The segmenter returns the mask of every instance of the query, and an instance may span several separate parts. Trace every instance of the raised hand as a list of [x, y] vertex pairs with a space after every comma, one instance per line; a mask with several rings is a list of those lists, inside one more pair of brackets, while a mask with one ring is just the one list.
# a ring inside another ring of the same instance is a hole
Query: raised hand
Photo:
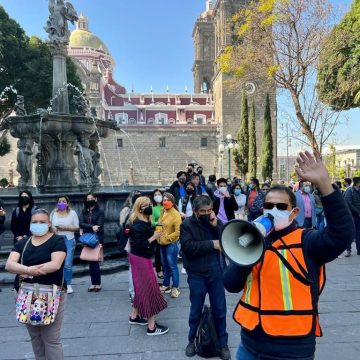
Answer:
[[308, 181], [317, 187], [322, 195], [325, 196], [333, 192], [333, 188], [331, 184], [330, 178], [327, 170], [321, 159], [320, 155], [317, 151], [312, 155], [310, 152], [306, 151], [304, 152], [300, 152], [297, 158], [297, 165], [295, 168], [296, 172], [302, 181]]

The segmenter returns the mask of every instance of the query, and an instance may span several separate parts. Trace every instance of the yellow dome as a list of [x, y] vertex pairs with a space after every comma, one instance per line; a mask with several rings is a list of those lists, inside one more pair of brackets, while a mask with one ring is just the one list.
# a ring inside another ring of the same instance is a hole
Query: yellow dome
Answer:
[[96, 50], [100, 48], [107, 53], [109, 53], [109, 51], [107, 47], [97, 36], [90, 32], [85, 30], [80, 29], [76, 29], [71, 33], [70, 37], [69, 46], [72, 47], [81, 47], [92, 48]]

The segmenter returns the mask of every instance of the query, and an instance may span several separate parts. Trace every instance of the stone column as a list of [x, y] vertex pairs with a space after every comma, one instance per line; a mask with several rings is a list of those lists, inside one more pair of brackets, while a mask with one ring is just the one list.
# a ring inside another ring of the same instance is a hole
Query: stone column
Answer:
[[57, 113], [62, 113], [69, 114], [69, 105], [67, 84], [66, 61], [67, 49], [65, 45], [53, 45], [52, 51], [53, 57], [53, 85], [52, 94], [53, 98], [52, 105], [52, 112]]

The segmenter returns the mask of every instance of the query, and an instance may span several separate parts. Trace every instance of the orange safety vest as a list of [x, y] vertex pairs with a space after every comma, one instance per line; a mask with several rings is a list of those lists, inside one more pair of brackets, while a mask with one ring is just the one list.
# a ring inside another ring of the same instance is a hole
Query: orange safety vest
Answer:
[[302, 237], [303, 229], [298, 229], [276, 241], [266, 249], [263, 260], [254, 266], [247, 278], [242, 296], [234, 312], [234, 320], [244, 328], [251, 331], [260, 324], [265, 333], [272, 336], [305, 336], [312, 333], [318, 336], [322, 336], [318, 315], [318, 299], [325, 285], [325, 265], [320, 266], [319, 279], [311, 280], [308, 273], [302, 247]]

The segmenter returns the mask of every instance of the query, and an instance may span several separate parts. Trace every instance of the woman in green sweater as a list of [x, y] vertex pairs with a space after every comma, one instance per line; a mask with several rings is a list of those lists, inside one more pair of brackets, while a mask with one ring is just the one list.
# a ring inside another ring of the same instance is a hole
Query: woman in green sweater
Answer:
[[[163, 208], [162, 204], [163, 196], [163, 192], [159, 189], [155, 189], [152, 194], [151, 198], [152, 202], [152, 210], [151, 223], [154, 229], [156, 230], [156, 226], [160, 225], [159, 224], [159, 220], [161, 212]], [[159, 279], [163, 279], [164, 277], [162, 267], [160, 251], [160, 245], [157, 241], [156, 245], [155, 260], [155, 268]]]

